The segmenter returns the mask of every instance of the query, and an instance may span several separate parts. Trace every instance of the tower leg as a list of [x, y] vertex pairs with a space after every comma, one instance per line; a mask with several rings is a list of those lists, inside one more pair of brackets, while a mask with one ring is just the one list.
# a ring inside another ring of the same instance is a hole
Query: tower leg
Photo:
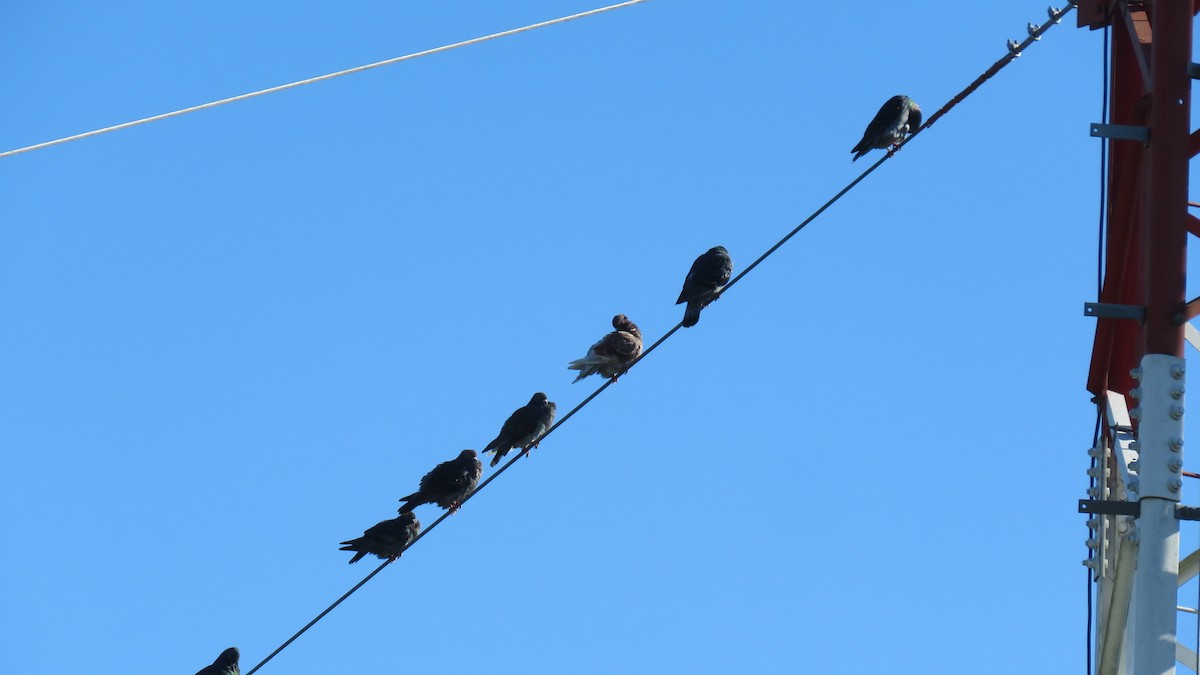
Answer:
[[1180, 499], [1183, 437], [1183, 390], [1184, 359], [1162, 354], [1149, 354], [1142, 358], [1141, 396], [1139, 434], [1139, 487], [1140, 515], [1137, 522], [1138, 553], [1133, 589], [1132, 612], [1136, 633], [1132, 646], [1133, 672], [1139, 675], [1175, 674], [1176, 648], [1176, 614], [1179, 558], [1179, 523], [1174, 510]]

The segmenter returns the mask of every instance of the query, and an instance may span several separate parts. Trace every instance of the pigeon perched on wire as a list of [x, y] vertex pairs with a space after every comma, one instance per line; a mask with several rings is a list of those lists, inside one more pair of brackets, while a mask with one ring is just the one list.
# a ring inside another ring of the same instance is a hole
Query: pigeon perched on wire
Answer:
[[573, 383], [596, 373], [615, 381], [641, 353], [643, 346], [642, 334], [639, 328], [623, 314], [618, 314], [612, 318], [612, 325], [616, 330], [608, 334], [589, 348], [587, 355], [568, 364], [568, 369], [580, 371]]
[[494, 456], [489, 465], [495, 467], [512, 448], [524, 449], [527, 454], [529, 448], [538, 446], [541, 436], [552, 426], [556, 411], [556, 405], [548, 400], [546, 394], [539, 392], [534, 394], [529, 403], [515, 411], [504, 423], [498, 436], [484, 448], [483, 453], [494, 452]]
[[211, 665], [206, 666], [196, 673], [196, 675], [240, 675], [240, 668], [238, 663], [240, 656], [239, 650], [235, 647], [230, 647], [222, 652]]
[[434, 503], [452, 513], [456, 512], [465, 498], [474, 490], [482, 475], [482, 465], [475, 450], [467, 449], [461, 452], [457, 458], [437, 465], [421, 479], [418, 491], [401, 499], [404, 503], [398, 510], [400, 514], [408, 514], [419, 504]]
[[714, 300], [730, 279], [732, 272], [732, 261], [726, 249], [722, 246], [717, 246], [700, 255], [694, 262], [686, 278], [680, 296], [675, 304], [687, 303], [682, 324], [684, 328], [694, 326], [698, 322], [701, 310]]
[[414, 541], [420, 531], [421, 524], [412, 513], [403, 513], [400, 517], [383, 521], [367, 529], [361, 537], [343, 542], [340, 550], [357, 552], [348, 563], [353, 564], [368, 554], [372, 554], [381, 559], [395, 560], [400, 557], [404, 549]]
[[889, 157], [908, 133], [914, 132], [921, 126], [922, 112], [918, 104], [907, 96], [897, 95], [888, 100], [881, 108], [865, 130], [862, 140], [850, 151], [855, 153], [852, 162], [866, 154], [872, 149], [892, 148], [889, 152]]

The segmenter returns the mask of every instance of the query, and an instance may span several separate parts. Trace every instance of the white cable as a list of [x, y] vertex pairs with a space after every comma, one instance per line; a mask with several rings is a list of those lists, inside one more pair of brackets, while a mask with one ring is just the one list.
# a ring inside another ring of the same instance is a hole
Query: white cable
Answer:
[[642, 3], [649, 0], [629, 0], [616, 4], [463, 41], [327, 74], [186, 108], [37, 144], [1, 152], [0, 158], [6, 157], [145, 124], [252, 98], [397, 63], [521, 33]]

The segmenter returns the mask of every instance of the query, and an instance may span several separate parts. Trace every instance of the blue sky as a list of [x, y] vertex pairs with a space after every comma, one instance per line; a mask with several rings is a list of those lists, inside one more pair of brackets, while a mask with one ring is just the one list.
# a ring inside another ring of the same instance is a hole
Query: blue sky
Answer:
[[[369, 561], [350, 567], [337, 544], [388, 516], [431, 466], [489, 442], [512, 409], [544, 390], [564, 413], [601, 383], [566, 370], [622, 311], [653, 341], [683, 316], [673, 303], [693, 258], [722, 243], [739, 271], [868, 165], [848, 153], [881, 103], [897, 92], [913, 96], [930, 115], [1044, 17], [1045, 2], [930, 3], [873, 17], [861, 6], [657, 0], [626, 10], [0, 161], [0, 469], [5, 475], [1, 615], [12, 673], [192, 673], [235, 644], [250, 668], [374, 567]], [[1100, 115], [1100, 34], [1074, 28], [1074, 15], [870, 178], [676, 336], [260, 672], [295, 675], [372, 670], [525, 673], [1002, 673], [1082, 670], [1085, 603], [1082, 498], [1094, 413], [1084, 387], [1094, 325], [1081, 309], [1095, 294], [1099, 145], [1086, 131]], [[1, 151], [597, 7], [589, 2], [439, 3], [210, 2], [202, 5], [25, 3], [0, 10]]]

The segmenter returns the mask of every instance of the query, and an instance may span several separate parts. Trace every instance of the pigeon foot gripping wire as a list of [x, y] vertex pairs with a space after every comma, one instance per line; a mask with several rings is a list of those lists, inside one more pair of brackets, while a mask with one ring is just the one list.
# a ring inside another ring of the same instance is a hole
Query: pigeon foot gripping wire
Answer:
[[524, 457], [530, 457], [530, 451], [539, 447], [540, 439], [539, 441], [527, 446], [523, 448], [522, 455]]

